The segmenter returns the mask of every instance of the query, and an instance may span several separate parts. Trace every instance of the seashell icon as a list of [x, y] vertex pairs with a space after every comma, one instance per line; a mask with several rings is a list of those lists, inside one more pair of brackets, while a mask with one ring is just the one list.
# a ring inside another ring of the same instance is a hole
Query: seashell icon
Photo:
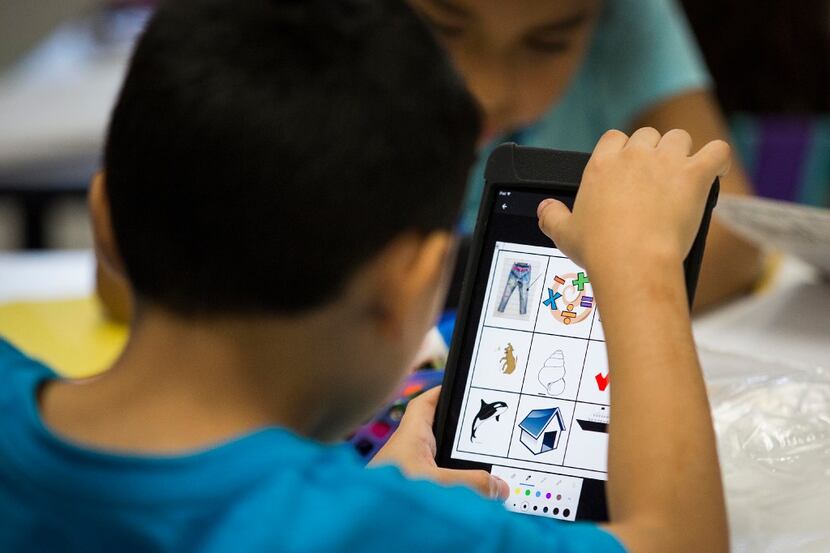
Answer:
[[547, 359], [538, 372], [538, 380], [544, 389], [544, 393], [555, 397], [565, 391], [566, 383], [564, 379], [566, 373], [564, 357], [562, 350], [555, 350]]

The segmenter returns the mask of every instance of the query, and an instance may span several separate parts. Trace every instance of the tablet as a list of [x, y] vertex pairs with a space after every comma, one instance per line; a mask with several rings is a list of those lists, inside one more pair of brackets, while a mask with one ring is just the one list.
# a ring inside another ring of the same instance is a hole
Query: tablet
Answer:
[[[458, 314], [436, 417], [437, 461], [441, 467], [484, 469], [508, 482], [511, 491], [505, 505], [511, 511], [566, 520], [604, 521], [608, 519], [605, 492], [612, 379], [608, 369], [601, 310], [593, 294], [590, 274], [563, 254], [539, 229], [535, 210], [543, 199], [553, 197], [572, 207], [589, 155], [504, 144], [491, 153], [485, 173], [486, 186], [466, 270]], [[709, 221], [718, 193], [718, 181], [714, 181], [698, 236], [684, 264], [690, 306], [693, 298]], [[643, 267], [642, 279], [631, 286], [648, 286], [648, 267]]]

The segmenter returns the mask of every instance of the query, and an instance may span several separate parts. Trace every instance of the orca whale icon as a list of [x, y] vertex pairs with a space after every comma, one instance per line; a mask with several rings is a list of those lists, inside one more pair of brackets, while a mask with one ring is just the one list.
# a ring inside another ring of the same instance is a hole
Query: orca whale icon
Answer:
[[497, 401], [490, 403], [488, 403], [481, 399], [481, 405], [479, 411], [474, 418], [471, 429], [471, 441], [476, 441], [476, 432], [484, 423], [494, 418], [497, 421], [499, 421], [499, 417], [508, 407], [504, 401]]

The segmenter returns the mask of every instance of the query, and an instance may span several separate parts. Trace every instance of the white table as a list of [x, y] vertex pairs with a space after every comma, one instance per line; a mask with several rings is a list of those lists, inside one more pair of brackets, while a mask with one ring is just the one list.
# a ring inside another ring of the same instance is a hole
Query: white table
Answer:
[[830, 283], [822, 281], [815, 269], [793, 258], [786, 258], [778, 271], [770, 287], [761, 293], [735, 301], [694, 320], [695, 339], [699, 347], [721, 352], [735, 354], [772, 362], [783, 362], [790, 365], [830, 368]]
[[62, 299], [85, 297], [91, 294], [94, 289], [94, 254], [88, 250], [79, 251], [55, 251], [24, 253], [8, 253], [0, 254], [0, 303], [15, 301]]

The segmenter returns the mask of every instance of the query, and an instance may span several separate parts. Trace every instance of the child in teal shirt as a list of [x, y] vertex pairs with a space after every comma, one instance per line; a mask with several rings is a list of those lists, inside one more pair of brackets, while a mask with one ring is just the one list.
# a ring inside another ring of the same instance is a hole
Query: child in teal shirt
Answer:
[[[109, 371], [91, 380], [62, 381], [47, 367], [0, 341], [0, 551], [506, 551], [515, 549], [584, 552], [726, 550], [726, 522], [711, 424], [686, 312], [681, 262], [693, 238], [709, 182], [726, 167], [727, 149], [714, 142], [692, 157], [687, 133], [610, 133], [599, 143], [572, 215], [563, 205], [548, 201], [540, 205], [540, 225], [557, 244], [589, 269], [603, 306], [618, 412], [611, 428], [609, 500], [611, 519], [607, 525], [571, 524], [510, 514], [495, 500], [507, 496], [506, 484], [483, 471], [450, 471], [435, 466], [432, 425], [437, 389], [411, 402], [398, 430], [368, 470], [338, 442], [392, 392], [438, 311], [453, 258], [454, 228], [480, 127], [475, 104], [422, 22], [403, 3], [392, 0], [285, 1], [175, 0], [162, 4], [137, 45], [108, 130], [104, 169], [91, 184], [90, 205], [100, 261], [129, 279], [136, 304], [128, 345]], [[636, 262], [657, 268], [648, 303], [636, 289], [622, 294], [617, 286]], [[658, 394], [646, 373], [670, 362], [675, 386]], [[655, 434], [627, 440], [647, 416]], [[582, 232], [601, 219], [612, 231]], [[642, 217], [630, 218], [625, 212], [634, 201]], [[635, 304], [643, 320], [626, 320]]]
[[[427, 19], [456, 63], [483, 110], [486, 125], [480, 141], [481, 154], [470, 179], [469, 190], [463, 213], [462, 230], [469, 232], [474, 224], [483, 185], [483, 164], [492, 148], [507, 140], [533, 146], [588, 152], [607, 129], [632, 130], [641, 127], [653, 127], [662, 132], [678, 127], [689, 131], [697, 148], [710, 140], [727, 138], [729, 132], [712, 91], [713, 84], [681, 8], [676, 0], [513, 0], [507, 3], [482, 0], [409, 0], [412, 5]], [[710, 307], [750, 288], [760, 274], [759, 251], [714, 220], [696, 297], [696, 307]], [[751, 194], [751, 185], [738, 163], [721, 184], [724, 193]]]

